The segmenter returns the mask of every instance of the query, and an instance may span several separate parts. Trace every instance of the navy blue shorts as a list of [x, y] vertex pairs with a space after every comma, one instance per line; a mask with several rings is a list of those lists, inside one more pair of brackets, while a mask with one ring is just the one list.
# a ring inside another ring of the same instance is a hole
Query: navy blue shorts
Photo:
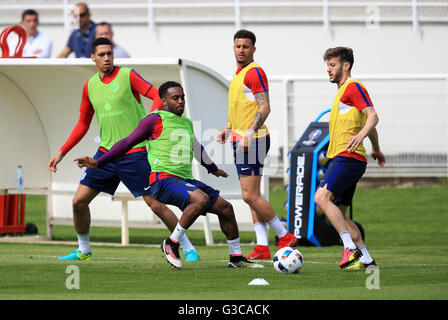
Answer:
[[262, 175], [263, 171], [264, 161], [270, 148], [270, 136], [265, 136], [265, 137], [253, 139], [247, 152], [241, 152], [237, 150], [238, 142], [233, 142], [234, 160], [236, 167], [239, 178], [242, 175], [249, 176], [253, 174], [256, 175]]
[[[90, 187], [98, 191], [107, 193], [113, 195], [121, 181], [136, 198], [151, 193], [149, 185], [149, 176], [151, 169], [148, 160], [146, 150], [128, 154], [119, 157], [101, 168], [87, 168], [83, 173], [80, 184]], [[98, 150], [93, 159], [97, 159], [105, 153], [99, 150]]]
[[183, 179], [175, 177], [170, 177], [154, 182], [151, 186], [152, 194], [160, 202], [176, 206], [183, 211], [190, 201], [190, 195], [187, 191], [192, 191], [199, 189], [208, 195], [210, 199], [207, 211], [211, 209], [219, 197], [219, 191], [197, 180]]
[[356, 187], [357, 183], [364, 173], [365, 172], [367, 163], [353, 158], [340, 156], [336, 156], [330, 163], [326, 172], [318, 187], [323, 187], [327, 184], [327, 189], [331, 191], [335, 197], [333, 202], [337, 205], [341, 204], [348, 207], [351, 203]]

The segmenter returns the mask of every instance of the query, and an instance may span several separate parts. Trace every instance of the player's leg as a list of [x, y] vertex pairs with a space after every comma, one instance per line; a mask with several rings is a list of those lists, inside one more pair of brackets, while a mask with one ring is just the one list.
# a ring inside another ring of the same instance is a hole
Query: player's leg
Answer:
[[[164, 204], [157, 200], [152, 196], [149, 184], [149, 176], [151, 169], [148, 160], [146, 150], [125, 155], [116, 160], [117, 164], [117, 173], [120, 179], [135, 197], [143, 196], [145, 202], [151, 209], [161, 220], [168, 228], [172, 232], [178, 222], [177, 216]], [[186, 261], [199, 261], [199, 256], [195, 248], [188, 238], [186, 234], [181, 238], [181, 245], [184, 251]]]
[[[161, 220], [167, 227], [171, 232], [173, 232], [179, 220], [172, 210], [168, 208], [165, 204], [155, 199], [152, 194], [147, 194], [142, 197], [146, 203], [151, 209]], [[185, 261], [199, 261], [200, 259], [198, 254], [194, 246], [189, 239], [185, 233], [180, 240], [180, 245], [184, 252], [185, 257]]]
[[[234, 240], [239, 237], [239, 233], [238, 226], [236, 221], [232, 204], [219, 196], [212, 207], [209, 212], [216, 214], [218, 218], [221, 230], [225, 235], [227, 240]], [[241, 254], [241, 251], [238, 252]]]
[[162, 248], [169, 263], [178, 268], [182, 266], [178, 250], [180, 243], [180, 241], [185, 234], [186, 230], [193, 224], [199, 215], [206, 212], [209, 201], [209, 199], [207, 195], [199, 189], [194, 190], [188, 190], [189, 198], [188, 204], [184, 207], [182, 215], [172, 233], [162, 244]]
[[350, 230], [344, 217], [344, 213], [340, 209], [340, 208], [333, 203], [334, 196], [331, 190], [327, 190], [327, 184], [318, 188], [315, 195], [314, 200], [317, 205], [323, 210], [327, 218], [333, 226], [338, 233], [343, 243], [344, 249], [342, 254], [342, 258], [339, 264], [339, 267], [344, 268], [348, 266], [358, 260], [360, 256], [360, 252], [353, 241], [350, 234]]
[[[243, 256], [240, 245], [239, 231], [234, 212], [232, 204], [219, 196], [215, 201], [213, 205], [208, 211], [217, 215], [219, 220], [221, 230], [225, 234], [229, 251], [229, 257], [228, 268], [236, 268], [243, 267], [247, 264], [252, 263]], [[213, 199], [213, 195], [209, 193], [211, 198]], [[215, 189], [209, 188], [213, 190]]]
[[[72, 251], [68, 256], [59, 257], [60, 260], [91, 260], [92, 256], [90, 252], [90, 212], [89, 205], [92, 200], [97, 196], [99, 192], [104, 192], [113, 195], [120, 181], [116, 174], [115, 164], [112, 162], [101, 168], [92, 169], [88, 168], [82, 173], [80, 184], [76, 192], [72, 202], [74, 226], [77, 234], [79, 247], [78, 250]], [[94, 156], [95, 160], [105, 153], [98, 150]]]
[[343, 204], [339, 204], [338, 207], [343, 213], [343, 216], [347, 227], [351, 237], [356, 246], [356, 247], [360, 248], [365, 245], [363, 241], [361, 233], [359, 229], [355, 223], [348, 217], [346, 213], [348, 206]]
[[166, 226], [170, 231], [173, 231], [176, 225], [177, 225], [178, 219], [176, 215], [164, 204], [154, 198], [152, 194], [147, 194], [142, 196], [145, 202], [151, 209], [161, 220]]
[[92, 260], [92, 255], [90, 249], [90, 238], [89, 240], [90, 222], [91, 219], [89, 206], [90, 202], [98, 195], [99, 191], [93, 189], [80, 183], [72, 201], [73, 217], [74, 225], [78, 240], [78, 249], [73, 251], [69, 254], [58, 258], [60, 260]]
[[[238, 152], [236, 143], [234, 143], [234, 158], [237, 170], [240, 180], [243, 200], [248, 204], [251, 209], [255, 231], [258, 239], [259, 237], [262, 243], [263, 239], [267, 237], [267, 229], [265, 224], [263, 227], [262, 223], [268, 224], [275, 232], [279, 240], [278, 244], [279, 248], [296, 245], [298, 241], [296, 237], [288, 232], [275, 213], [270, 203], [261, 196], [261, 183], [264, 161], [270, 148], [270, 138], [267, 136], [253, 140], [249, 149], [247, 152]], [[270, 255], [268, 247], [260, 245], [256, 247], [252, 253], [248, 255], [248, 258], [255, 259], [269, 259]]]
[[324, 177], [321, 181], [315, 195], [314, 199], [316, 203], [324, 212], [330, 222], [339, 234], [343, 243], [344, 249], [339, 266], [342, 268], [349, 266], [360, 258], [361, 252], [352, 239], [350, 232], [350, 227], [347, 222], [345, 214], [338, 206], [342, 200], [342, 204], [347, 206], [351, 202], [357, 182], [365, 171], [366, 163], [352, 158], [342, 157], [335, 157], [331, 163]]
[[239, 231], [232, 204], [219, 196], [219, 191], [197, 180], [188, 180], [188, 182], [194, 185], [208, 196], [209, 200], [208, 206], [202, 214], [204, 215], [208, 212], [218, 215], [220, 226], [222, 231], [226, 237], [229, 250], [229, 258], [228, 267], [234, 268], [243, 267], [248, 263], [252, 263], [242, 255], [240, 244]]
[[[314, 200], [317, 205], [323, 210], [327, 218], [338, 233], [348, 232], [350, 234], [348, 226], [345, 218], [343, 213], [339, 207], [333, 203], [334, 197], [333, 192], [327, 189], [327, 184], [318, 188], [315, 194]], [[356, 246], [350, 238], [351, 243], [344, 243], [344, 247], [354, 249]]]
[[151, 186], [154, 198], [163, 203], [174, 205], [183, 211], [182, 215], [172, 233], [168, 238], [163, 241], [161, 247], [168, 262], [177, 268], [181, 268], [182, 265], [178, 251], [180, 239], [184, 236], [186, 231], [194, 222], [200, 214], [207, 212], [209, 201], [209, 197], [194, 185], [182, 179], [170, 177], [155, 182]]
[[361, 232], [358, 227], [346, 214], [346, 210], [348, 206], [342, 204], [338, 206], [344, 214], [345, 219], [351, 236], [354, 242], [359, 249], [361, 253], [360, 258], [351, 265], [346, 268], [348, 270], [359, 270], [364, 269], [370, 266], [377, 266], [375, 260], [371, 256], [362, 238]]
[[254, 209], [249, 207], [251, 212], [254, 229], [256, 237], [256, 245], [254, 249], [250, 254], [245, 257], [250, 260], [259, 259], [271, 259], [271, 254], [269, 248], [269, 235], [267, 225], [264, 221], [260, 221], [257, 214]]
[[[263, 198], [260, 191], [261, 176], [256, 176], [252, 174], [252, 176], [240, 175], [240, 185], [241, 187], [243, 200], [248, 204], [250, 209], [257, 243], [253, 251], [246, 256], [246, 258], [251, 260], [260, 259], [271, 259], [271, 255], [269, 247], [268, 221], [275, 221], [276, 216], [274, 210], [270, 207], [270, 203]], [[261, 212], [257, 211], [257, 208], [262, 208]], [[283, 230], [279, 230], [283, 233]], [[285, 232], [283, 236], [287, 233]]]
[[346, 211], [349, 205], [352, 201], [353, 196], [356, 188], [356, 183], [354, 183], [351, 188], [348, 189], [341, 198], [341, 204], [338, 205], [339, 209], [344, 213], [344, 218], [348, 227], [351, 237], [357, 248], [361, 251], [361, 255], [358, 261], [357, 261], [352, 265], [346, 268], [350, 270], [355, 270], [364, 269], [369, 266], [377, 266], [374, 260], [371, 256], [362, 238], [361, 232], [355, 222], [353, 221], [347, 216]]
[[261, 221], [267, 223], [275, 232], [279, 240], [279, 249], [283, 247], [296, 245], [298, 241], [296, 237], [287, 231], [283, 224], [277, 216], [271, 204], [267, 200], [262, 197], [260, 190], [262, 175], [257, 175], [253, 171], [251, 176], [240, 175], [240, 184], [244, 201], [255, 211], [258, 219], [254, 221], [255, 223]]

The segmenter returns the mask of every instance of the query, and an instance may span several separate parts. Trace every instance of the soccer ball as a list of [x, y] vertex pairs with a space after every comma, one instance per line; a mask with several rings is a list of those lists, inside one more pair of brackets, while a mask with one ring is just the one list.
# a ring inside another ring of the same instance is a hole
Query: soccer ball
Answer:
[[299, 273], [302, 268], [303, 262], [303, 256], [299, 250], [291, 247], [285, 247], [278, 250], [274, 256], [273, 260], [273, 264], [276, 271], [280, 273]]

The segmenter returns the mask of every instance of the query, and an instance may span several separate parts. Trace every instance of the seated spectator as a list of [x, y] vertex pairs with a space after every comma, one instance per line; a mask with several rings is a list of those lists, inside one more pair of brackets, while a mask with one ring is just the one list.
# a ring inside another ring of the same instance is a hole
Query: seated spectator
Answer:
[[79, 29], [75, 29], [71, 34], [67, 43], [67, 44], [57, 57], [60, 58], [67, 58], [74, 51], [76, 58], [90, 58], [91, 54], [91, 50], [92, 44], [95, 39], [95, 33], [96, 25], [90, 18], [90, 12], [87, 4], [81, 2], [76, 4], [73, 10], [73, 14], [79, 26]]
[[37, 30], [39, 23], [38, 12], [32, 9], [28, 9], [23, 12], [22, 15], [21, 25], [24, 27], [27, 33], [27, 38], [26, 43], [24, 47], [22, 56], [25, 57], [50, 58], [52, 49], [53, 42], [51, 38], [47, 35]]
[[130, 58], [130, 56], [126, 50], [120, 46], [116, 44], [113, 40], [113, 33], [111, 24], [106, 22], [102, 22], [96, 25], [96, 38], [105, 38], [109, 39], [112, 43], [113, 45], [114, 57], [117, 58]]

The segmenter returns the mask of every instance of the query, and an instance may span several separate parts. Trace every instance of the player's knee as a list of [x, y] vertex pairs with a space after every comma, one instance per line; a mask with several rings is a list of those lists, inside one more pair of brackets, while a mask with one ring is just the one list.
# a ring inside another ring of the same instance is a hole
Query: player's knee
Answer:
[[83, 199], [79, 198], [73, 198], [72, 203], [73, 212], [76, 213], [81, 211], [88, 207], [88, 202]]
[[158, 201], [154, 200], [152, 200], [151, 202], [150, 200], [149, 206], [153, 212], [160, 213], [160, 214], [164, 213], [164, 209], [167, 208], [164, 204]]
[[196, 195], [196, 196], [193, 200], [193, 204], [199, 208], [197, 209], [201, 212], [205, 210], [208, 206], [210, 199], [208, 195], [206, 194], [198, 194], [200, 195]]
[[327, 197], [328, 198], [323, 190], [324, 189], [318, 189], [316, 193], [315, 194], [314, 198], [314, 202], [321, 207], [328, 201]]
[[253, 204], [256, 200], [258, 196], [258, 195], [249, 191], [243, 191], [242, 196], [244, 201], [249, 205]]
[[225, 200], [223, 202], [223, 209], [224, 211], [228, 211], [233, 212], [233, 205], [229, 202]]
[[225, 200], [223, 200], [220, 204], [220, 208], [219, 208], [222, 213], [226, 214], [226, 216], [231, 217], [233, 216], [234, 218], [234, 214], [233, 205], [229, 202]]

